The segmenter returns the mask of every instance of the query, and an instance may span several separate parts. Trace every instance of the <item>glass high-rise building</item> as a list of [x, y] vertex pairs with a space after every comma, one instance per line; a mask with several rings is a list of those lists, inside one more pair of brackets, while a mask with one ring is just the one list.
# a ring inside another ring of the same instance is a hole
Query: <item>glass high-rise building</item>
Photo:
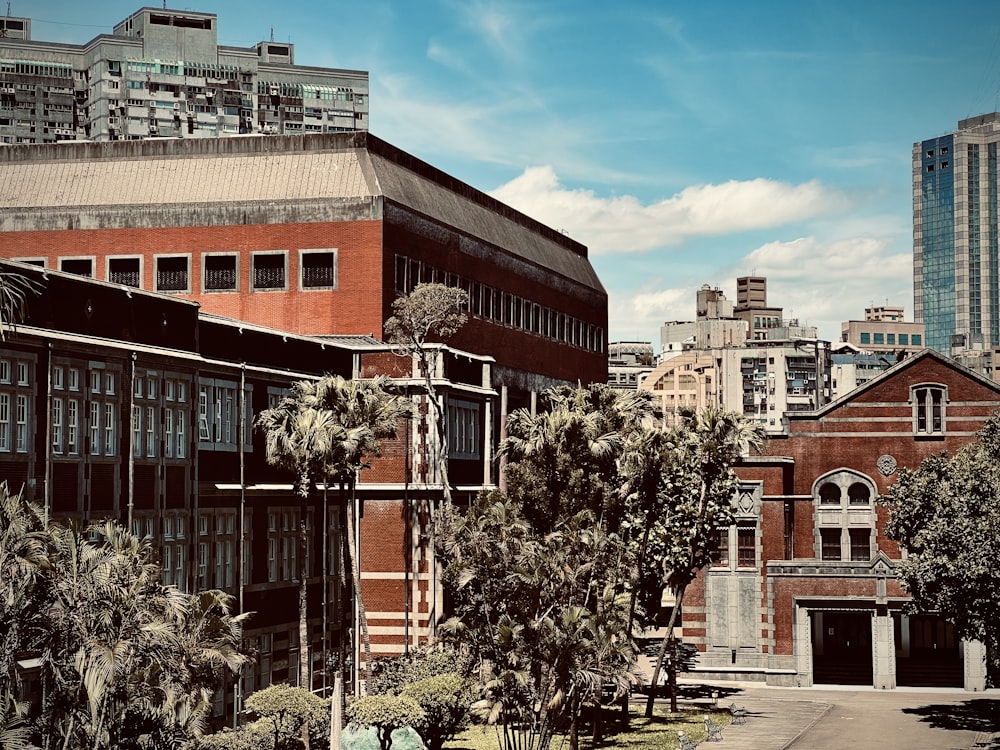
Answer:
[[265, 40], [250, 48], [218, 45], [218, 20], [216, 14], [144, 7], [116, 25], [111, 34], [103, 34], [80, 46], [32, 39], [30, 18], [0, 17], [0, 144], [44, 143], [67, 140], [135, 140], [158, 137], [205, 138], [255, 134], [301, 134], [367, 130], [369, 77], [365, 71], [296, 65], [293, 44]]
[[991, 113], [959, 121], [957, 131], [914, 144], [912, 153], [913, 187], [914, 309], [916, 322], [924, 324], [926, 345], [945, 354], [973, 349], [986, 349], [1000, 345], [1000, 242], [998, 238], [998, 211], [999, 207], [997, 151], [1000, 140], [1000, 113]]

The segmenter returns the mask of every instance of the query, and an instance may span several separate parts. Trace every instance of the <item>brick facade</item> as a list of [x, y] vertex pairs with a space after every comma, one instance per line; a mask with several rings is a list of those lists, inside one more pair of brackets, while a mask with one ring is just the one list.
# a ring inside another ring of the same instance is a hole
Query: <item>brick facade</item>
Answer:
[[1000, 404], [999, 386], [928, 349], [902, 362], [847, 396], [815, 412], [789, 414], [787, 436], [769, 438], [763, 456], [749, 459], [737, 468], [742, 485], [737, 501], [737, 526], [753, 532], [753, 565], [741, 564], [735, 554], [701, 574], [684, 597], [683, 637], [701, 650], [698, 669], [706, 674], [792, 686], [844, 682], [891, 688], [901, 685], [956, 685], [979, 691], [985, 683], [980, 643], [958, 643], [942, 618], [907, 615], [902, 609], [908, 597], [893, 575], [893, 562], [901, 557], [900, 547], [883, 534], [889, 511], [875, 500], [890, 488], [900, 467], [916, 468], [925, 456], [945, 451], [952, 452], [974, 439], [976, 431]]

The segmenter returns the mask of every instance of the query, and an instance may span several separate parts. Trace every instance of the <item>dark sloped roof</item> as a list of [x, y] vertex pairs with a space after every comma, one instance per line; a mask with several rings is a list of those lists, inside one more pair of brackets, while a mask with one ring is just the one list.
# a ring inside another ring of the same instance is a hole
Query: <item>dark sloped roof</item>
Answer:
[[379, 198], [388, 200], [598, 291], [605, 292], [587, 257], [586, 247], [366, 132], [310, 135], [69, 143], [0, 147], [0, 231], [115, 228], [204, 224], [207, 210], [219, 211], [223, 222], [242, 216], [261, 222], [298, 222], [380, 218]]

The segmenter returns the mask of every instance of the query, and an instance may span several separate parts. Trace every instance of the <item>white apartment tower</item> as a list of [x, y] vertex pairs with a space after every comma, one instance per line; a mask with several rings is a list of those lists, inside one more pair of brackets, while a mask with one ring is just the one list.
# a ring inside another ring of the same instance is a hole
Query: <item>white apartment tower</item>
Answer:
[[31, 39], [31, 19], [6, 17], [0, 21], [0, 144], [42, 143], [66, 140], [135, 140], [154, 137], [206, 138], [253, 134], [304, 134], [368, 129], [368, 72], [295, 65], [293, 44], [263, 41], [249, 48], [218, 45], [218, 17], [212, 13], [143, 7], [115, 26], [112, 34], [103, 34], [80, 46]]

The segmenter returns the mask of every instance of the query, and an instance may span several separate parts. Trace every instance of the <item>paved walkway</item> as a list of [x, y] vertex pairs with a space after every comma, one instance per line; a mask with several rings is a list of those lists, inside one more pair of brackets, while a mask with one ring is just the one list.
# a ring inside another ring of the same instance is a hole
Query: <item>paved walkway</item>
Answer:
[[770, 688], [753, 683], [714, 683], [721, 693], [719, 704], [724, 707], [733, 702], [748, 709], [746, 724], [726, 726], [720, 743], [702, 743], [701, 748], [725, 750], [840, 750], [844, 748], [878, 748], [882, 750], [913, 750], [918, 747], [939, 750], [1000, 750], [1000, 691], [992, 690], [982, 693], [968, 693], [961, 690], [905, 689], [885, 691], [849, 686], [828, 686], [794, 689]]

